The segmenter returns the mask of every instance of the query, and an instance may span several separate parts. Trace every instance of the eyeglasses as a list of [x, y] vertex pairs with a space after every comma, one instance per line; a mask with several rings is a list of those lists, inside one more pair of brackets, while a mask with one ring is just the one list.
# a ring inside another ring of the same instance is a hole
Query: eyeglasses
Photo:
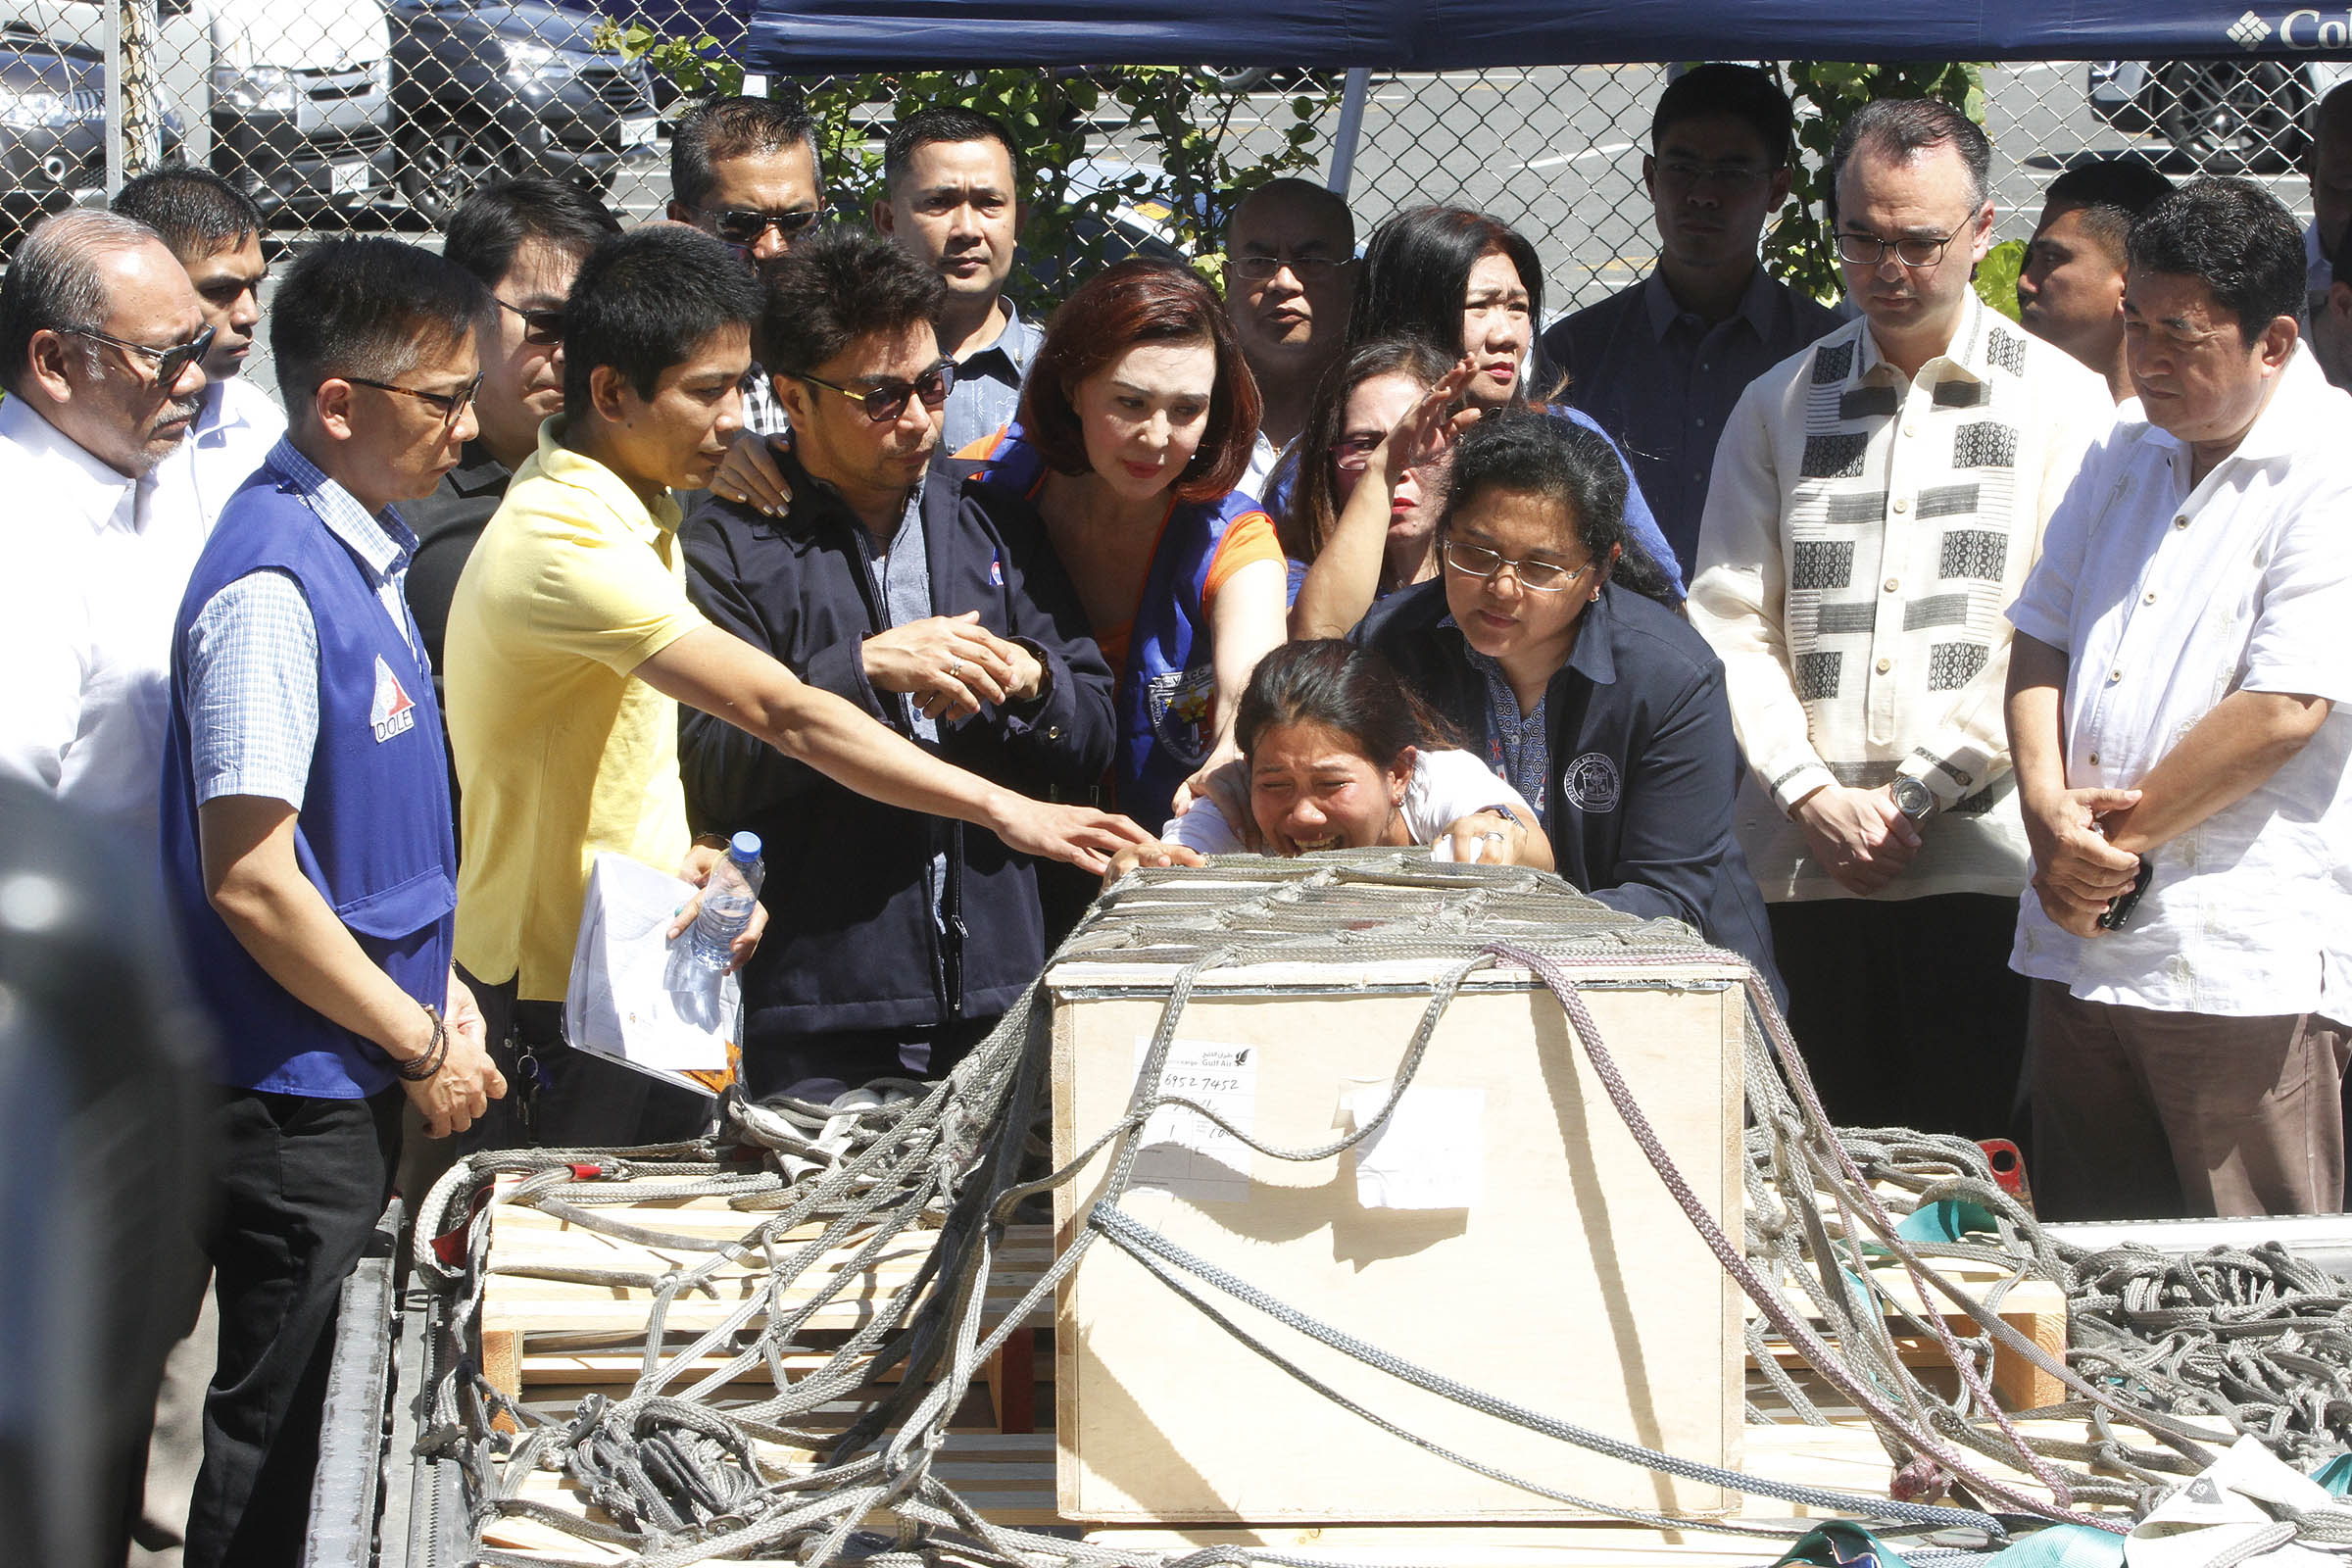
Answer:
[[63, 330], [104, 343], [127, 354], [139, 356], [153, 363], [155, 385], [168, 391], [191, 364], [200, 362], [216, 340], [217, 328], [208, 324], [193, 338], [183, 343], [163, 347], [150, 346], [122, 339], [92, 328], [70, 327]]
[[552, 347], [562, 344], [564, 325], [564, 312], [560, 309], [524, 309], [499, 299], [500, 307], [521, 318], [524, 323], [523, 341], [527, 346]]
[[840, 394], [858, 404], [872, 422], [883, 423], [898, 419], [911, 399], [919, 398], [928, 410], [942, 407], [956, 384], [956, 366], [952, 360], [944, 358], [913, 381], [886, 380], [862, 391], [803, 373], [794, 377]]
[[1336, 467], [1342, 472], [1361, 472], [1367, 468], [1372, 455], [1387, 437], [1381, 432], [1366, 432], [1343, 438], [1329, 448]]
[[1859, 267], [1881, 266], [1890, 250], [1905, 268], [1920, 270], [1935, 266], [1941, 258], [1950, 242], [1966, 231], [1965, 226], [1940, 237], [1906, 236], [1890, 241], [1873, 235], [1841, 231], [1836, 237], [1837, 252], [1844, 263]]
[[1323, 279], [1347, 264], [1349, 259], [1276, 254], [1272, 256], [1249, 255], [1232, 258], [1229, 264], [1236, 274], [1253, 281], [1269, 280], [1287, 267], [1300, 282]]
[[479, 373], [460, 391], [453, 394], [434, 393], [356, 376], [339, 377], [353, 384], [409, 397], [427, 404], [440, 411], [445, 429], [454, 428], [468, 406], [472, 405], [484, 378]]
[[726, 209], [704, 209], [702, 214], [711, 221], [712, 232], [727, 243], [744, 247], [756, 246], [770, 227], [788, 244], [822, 221], [828, 210], [821, 206], [813, 209], [777, 212]]
[[1767, 181], [1775, 171], [1758, 166], [1746, 164], [1702, 164], [1683, 159], [1661, 159], [1655, 165], [1657, 175], [1664, 183], [1679, 189], [1690, 189], [1703, 182], [1714, 185], [1729, 193], [1738, 194], [1751, 190]]
[[1508, 566], [1523, 590], [1540, 593], [1557, 593], [1565, 590], [1593, 566], [1590, 560], [1584, 566], [1572, 569], [1551, 563], [1508, 559], [1490, 549], [1448, 541], [1443, 545], [1442, 554], [1446, 564], [1466, 574], [1482, 578], [1493, 577]]

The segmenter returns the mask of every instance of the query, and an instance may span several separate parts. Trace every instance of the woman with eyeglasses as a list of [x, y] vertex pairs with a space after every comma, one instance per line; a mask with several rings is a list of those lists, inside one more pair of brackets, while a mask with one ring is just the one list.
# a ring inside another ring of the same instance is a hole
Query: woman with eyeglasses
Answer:
[[[1589, 416], [1555, 401], [1557, 381], [1536, 340], [1543, 313], [1543, 270], [1534, 247], [1523, 235], [1492, 217], [1460, 208], [1430, 206], [1398, 212], [1374, 230], [1367, 245], [1348, 335], [1350, 346], [1398, 334], [1419, 337], [1448, 357], [1466, 362], [1469, 372], [1456, 394], [1461, 407], [1483, 413], [1517, 407], [1545, 407], [1560, 416], [1599, 432]], [[1633, 536], [1659, 563], [1678, 601], [1685, 591], [1677, 564], [1629, 471], [1626, 522]]]
[[1241, 695], [1259, 657], [1285, 640], [1285, 571], [1273, 523], [1254, 499], [1234, 489], [1250, 459], [1261, 402], [1216, 295], [1199, 275], [1180, 266], [1135, 259], [1107, 269], [1077, 290], [1054, 315], [1028, 373], [1015, 424], [965, 451], [977, 473], [1030, 496], [1116, 677], [1118, 739], [1109, 805], [1155, 833], [1171, 813], [1187, 778], [1237, 756], [1230, 736]]
[[1438, 859], [1552, 867], [1551, 850], [1531, 805], [1465, 745], [1457, 730], [1411, 690], [1378, 652], [1328, 639], [1288, 644], [1260, 660], [1239, 708], [1236, 730], [1248, 780], [1247, 840], [1219, 802], [1206, 798], [1167, 824], [1164, 841], [1126, 847], [1111, 861], [1106, 883], [1139, 866], [1200, 865], [1206, 855], [1242, 853], [1253, 841], [1267, 854], [1288, 857], [1333, 849], [1429, 845]]
[[1562, 876], [1605, 904], [1632, 913], [1679, 919], [1754, 963], [1779, 991], [1764, 906], [1733, 833], [1733, 803], [1740, 767], [1720, 660], [1671, 607], [1663, 572], [1626, 526], [1627, 477], [1615, 450], [1597, 432], [1539, 410], [1504, 410], [1473, 423], [1454, 444], [1438, 536], [1442, 575], [1388, 597], [1372, 610], [1352, 638], [1384, 656], [1536, 810]]

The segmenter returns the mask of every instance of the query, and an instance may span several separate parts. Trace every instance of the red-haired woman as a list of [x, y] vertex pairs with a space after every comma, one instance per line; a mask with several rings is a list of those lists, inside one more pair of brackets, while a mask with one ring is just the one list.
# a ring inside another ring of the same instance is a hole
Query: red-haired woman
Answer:
[[1286, 568], [1273, 524], [1255, 499], [1234, 490], [1250, 460], [1261, 400], [1211, 288], [1187, 268], [1137, 260], [1112, 266], [1080, 288], [1055, 312], [1026, 378], [1016, 423], [962, 453], [982, 475], [1029, 494], [1117, 677], [1119, 747], [1113, 769], [1116, 808], [1157, 833], [1187, 777], [1237, 756], [1230, 737], [1242, 693], [1259, 657], [1286, 640]]

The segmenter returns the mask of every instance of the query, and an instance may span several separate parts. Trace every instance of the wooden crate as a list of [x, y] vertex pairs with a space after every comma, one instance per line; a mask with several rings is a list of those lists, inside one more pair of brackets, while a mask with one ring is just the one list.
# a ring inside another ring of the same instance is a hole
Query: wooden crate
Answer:
[[[1465, 984], [1435, 1032], [1413, 1089], [1464, 1121], [1481, 1169], [1477, 1195], [1462, 1207], [1417, 1210], [1363, 1206], [1356, 1153], [1300, 1165], [1230, 1148], [1177, 1156], [1161, 1184], [1130, 1191], [1121, 1212], [1300, 1310], [1444, 1376], [1603, 1433], [1729, 1468], [1739, 1460], [1740, 1342], [1738, 1293], [1645, 1161], [1592, 1075], [1556, 1002], [1521, 971], [1494, 970]], [[1062, 1292], [1055, 1339], [1062, 1516], [1095, 1523], [1244, 1523], [1574, 1519], [1590, 1512], [1477, 1474], [1367, 1423], [1254, 1353], [1127, 1256], [1100, 1241]], [[1271, 964], [1202, 974], [1179, 1027], [1182, 1086], [1206, 1089], [1276, 1147], [1320, 1147], [1348, 1124], [1341, 1102], [1395, 1076], [1442, 964]], [[1587, 999], [1621, 1071], [1700, 1200], [1738, 1234], [1742, 1011], [1735, 970], [1697, 956], [1676, 966], [1586, 972]], [[1612, 1506], [1699, 1515], [1730, 1505], [1720, 1491], [1595, 1455], [1403, 1385], [1222, 1296], [1232, 1317], [1331, 1387], [1412, 1433], [1508, 1472]], [[1167, 991], [1168, 965], [1068, 961], [1047, 976], [1054, 1002], [1055, 1159], [1068, 1160], [1123, 1113]], [[1108, 1153], [1056, 1195], [1065, 1243], [1105, 1185]]]
[[[547, 1276], [606, 1269], [653, 1277], [707, 1262], [710, 1252], [625, 1241], [530, 1207], [495, 1200], [484, 1217], [491, 1228], [480, 1324], [483, 1373], [502, 1393], [543, 1399], [548, 1386], [631, 1384], [639, 1374], [654, 1293], [632, 1287]], [[794, 1305], [814, 1299], [846, 1273], [851, 1283], [808, 1321], [800, 1348], [781, 1358], [790, 1374], [814, 1370], [844, 1335], [872, 1321], [928, 1257], [938, 1232], [911, 1227], [891, 1241], [876, 1257], [858, 1265], [858, 1240], [834, 1248], [812, 1263], [781, 1299]], [[753, 1231], [760, 1217], [705, 1197], [600, 1205], [598, 1214], [622, 1224], [700, 1238], [732, 1239]], [[664, 1320], [673, 1353], [758, 1293], [767, 1277], [764, 1259], [756, 1255], [723, 1264], [704, 1290], [674, 1298]], [[1041, 1305], [993, 1360], [987, 1374], [1000, 1418], [1010, 1432], [1034, 1428], [1034, 1332], [1052, 1323], [1050, 1306]], [[1009, 1226], [986, 1297], [992, 1314], [1001, 1319], [1030, 1288], [1053, 1256], [1052, 1232], [1044, 1225]], [[671, 1387], [685, 1387], [724, 1365], [730, 1354], [710, 1351]], [[790, 1233], [796, 1242], [813, 1241], [823, 1228], [812, 1224]], [[498, 1200], [512, 1192], [519, 1178], [501, 1178]], [[764, 1326], [765, 1313], [754, 1313], [746, 1327]]]

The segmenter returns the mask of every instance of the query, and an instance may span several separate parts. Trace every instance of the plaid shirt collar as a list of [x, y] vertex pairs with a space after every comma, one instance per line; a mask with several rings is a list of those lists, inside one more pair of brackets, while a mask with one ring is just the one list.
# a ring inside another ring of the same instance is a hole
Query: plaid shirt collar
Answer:
[[289, 438], [280, 438], [265, 462], [290, 491], [301, 496], [327, 527], [354, 554], [377, 583], [390, 581], [406, 569], [417, 544], [416, 536], [390, 506], [374, 515], [338, 483], [330, 478], [295, 447]]

